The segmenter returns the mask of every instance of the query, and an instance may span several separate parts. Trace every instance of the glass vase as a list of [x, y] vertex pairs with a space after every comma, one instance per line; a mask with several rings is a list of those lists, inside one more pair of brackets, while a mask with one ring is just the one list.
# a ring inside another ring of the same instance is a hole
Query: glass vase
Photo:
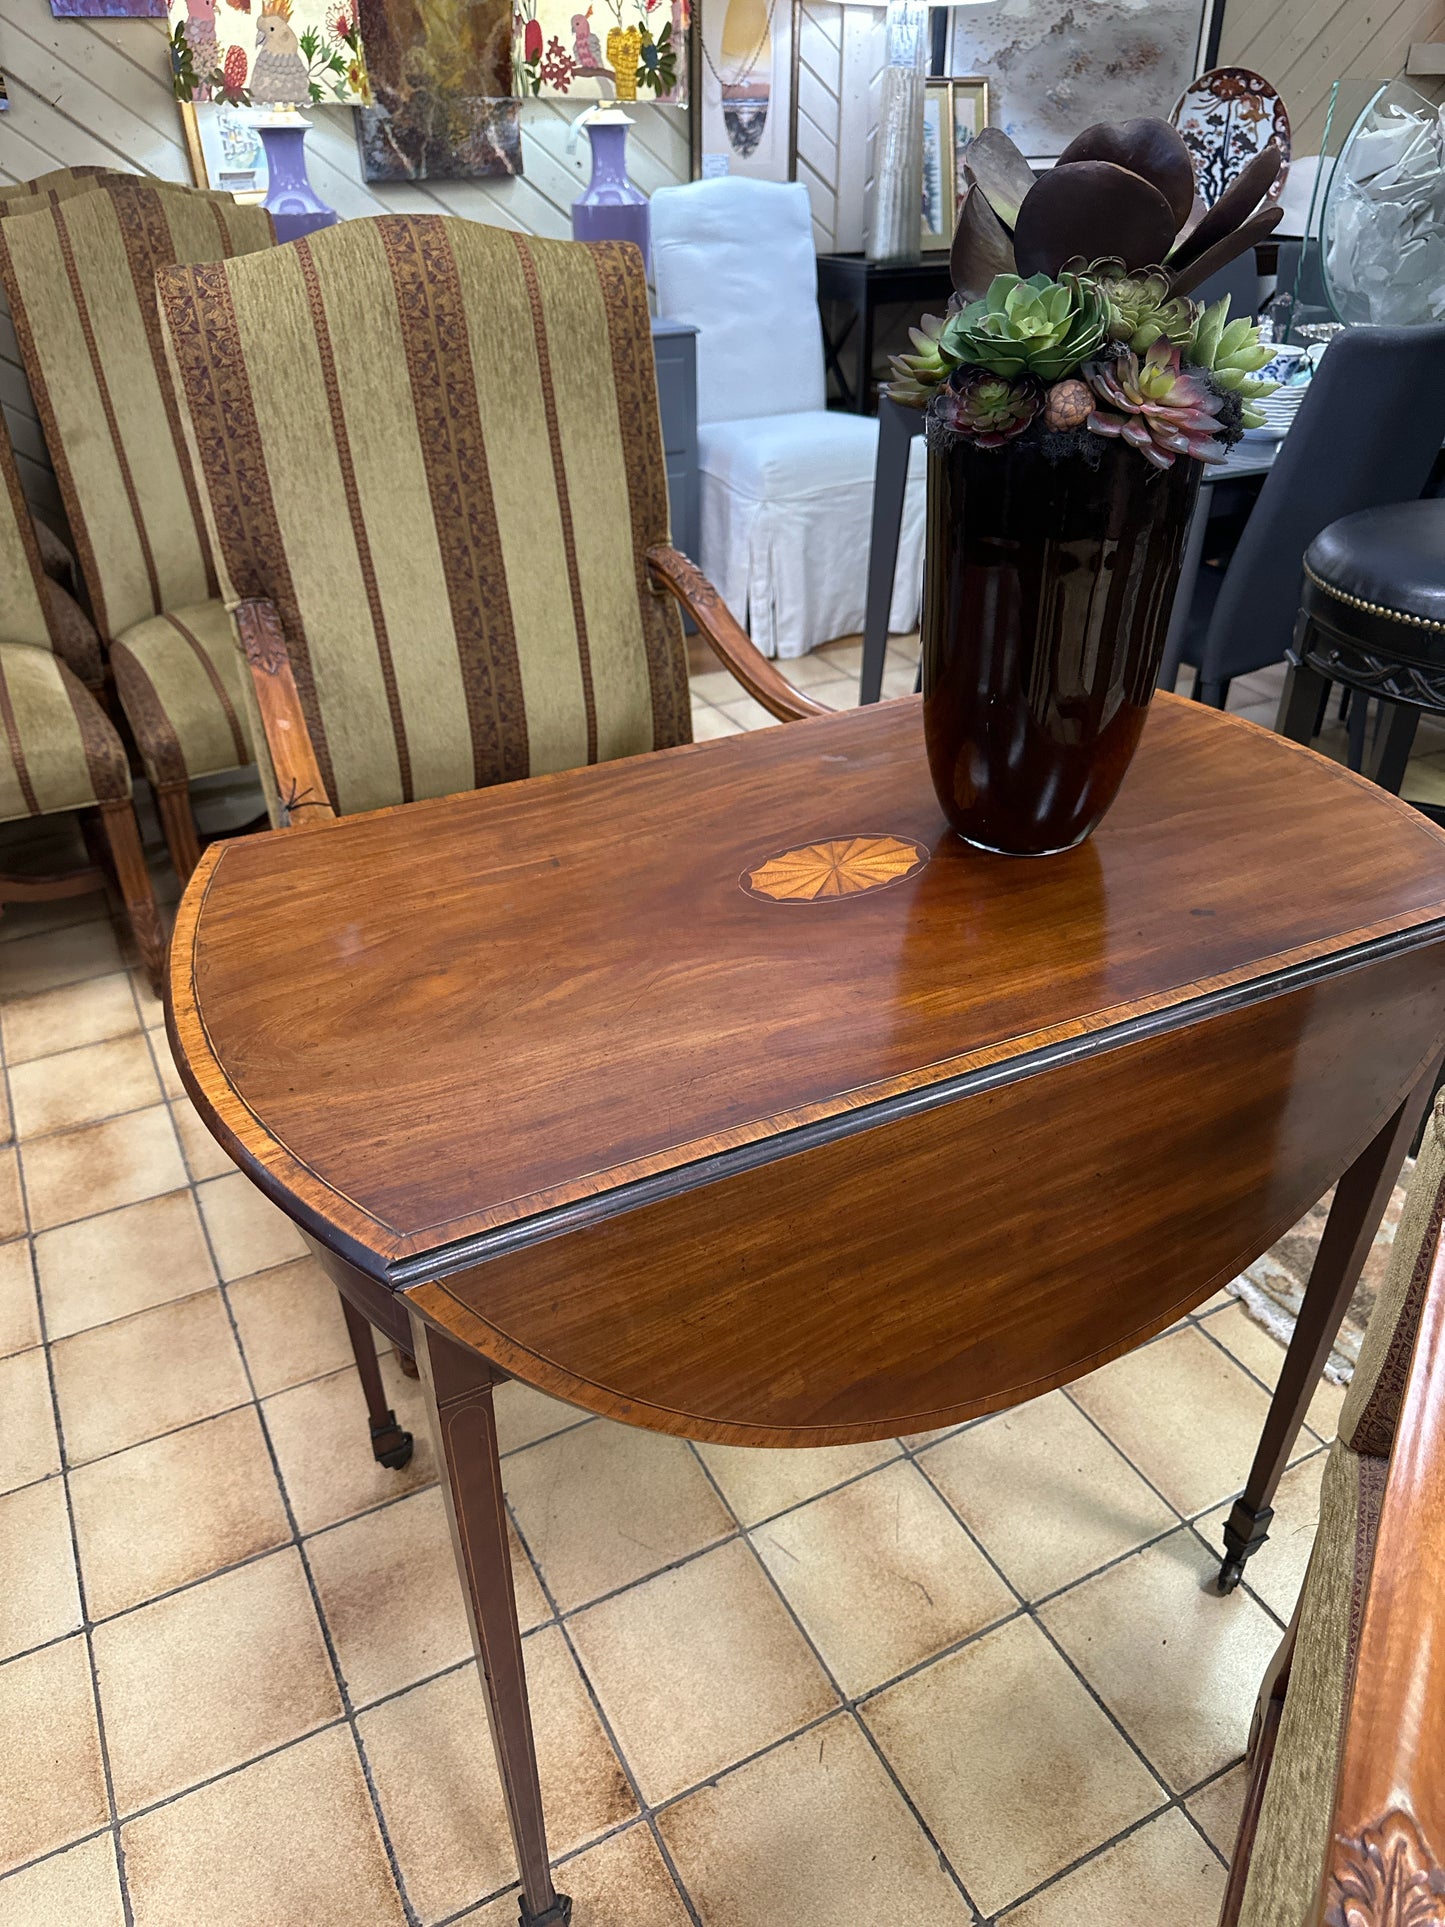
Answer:
[[920, 0], [889, 0], [886, 12], [886, 61], [882, 77], [873, 207], [867, 235], [866, 256], [872, 262], [917, 262], [921, 257], [922, 229], [922, 158], [926, 55], [929, 35], [929, 7]]
[[1001, 854], [1042, 855], [1068, 850], [1090, 836], [1119, 791], [1140, 736], [1160, 668], [1188, 525], [1200, 484], [1201, 464], [1184, 457], [1160, 471], [1127, 443], [1090, 436], [1084, 446], [1052, 460], [1037, 441], [987, 448], [930, 423], [922, 660], [925, 736], [933, 784], [951, 826], [970, 843]]

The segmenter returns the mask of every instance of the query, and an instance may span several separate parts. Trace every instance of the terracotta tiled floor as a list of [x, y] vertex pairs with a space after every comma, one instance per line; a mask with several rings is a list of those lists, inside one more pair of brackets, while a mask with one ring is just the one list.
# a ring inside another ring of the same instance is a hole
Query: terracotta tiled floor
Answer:
[[[1241, 1755], [1258, 1680], [1292, 1607], [1315, 1526], [1319, 1469], [1340, 1396], [1323, 1387], [1279, 1499], [1273, 1538], [1228, 1600], [1207, 1591], [1224, 1510], [1252, 1454], [1280, 1351], [1223, 1298], [1131, 1357], [1028, 1407], [935, 1437], [823, 1453], [705, 1450], [591, 1419], [516, 1385], [499, 1397], [521, 1612], [552, 1842], [581, 1927], [926, 1927], [997, 1919], [1015, 1927], [1211, 1927], [1242, 1794]], [[401, 1475], [374, 1466], [337, 1303], [286, 1222], [228, 1167], [180, 1092], [153, 1002], [95, 898], [0, 920], [0, 1437], [0, 1927], [338, 1927], [516, 1921], [510, 1849], [428, 1446]], [[699, 736], [751, 726], [761, 715], [720, 673], [695, 677]], [[856, 643], [785, 667], [827, 702], [854, 700]], [[1445, 735], [1430, 736], [1409, 789], [1445, 788]], [[394, 1403], [422, 1433], [416, 1386], [384, 1361]], [[885, 693], [912, 687], [903, 647], [890, 653]], [[1234, 691], [1269, 720], [1270, 677]]]

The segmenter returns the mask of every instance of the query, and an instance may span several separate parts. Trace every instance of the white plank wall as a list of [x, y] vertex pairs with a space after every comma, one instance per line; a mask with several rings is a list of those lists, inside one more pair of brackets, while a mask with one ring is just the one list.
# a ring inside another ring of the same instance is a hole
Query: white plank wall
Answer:
[[[54, 19], [47, 0], [0, 0], [0, 66], [7, 80], [12, 107], [0, 117], [0, 180], [25, 180], [61, 165], [95, 163], [128, 167], [169, 179], [190, 179], [178, 112], [171, 94], [165, 28], [159, 21]], [[802, 12], [799, 51], [799, 176], [810, 188], [819, 250], [861, 247], [881, 46], [881, 9], [814, 0]], [[308, 151], [317, 190], [346, 218], [380, 211], [449, 212], [542, 235], [570, 234], [569, 208], [589, 172], [587, 141], [567, 152], [570, 122], [579, 107], [540, 101], [523, 106], [524, 177], [506, 182], [370, 186], [363, 182], [350, 109], [316, 109]], [[55, 520], [58, 500], [7, 316], [0, 315], [0, 397], [31, 502]], [[645, 191], [689, 177], [688, 122], [686, 110], [641, 102], [629, 144], [630, 174]]]
[[[1342, 78], [1390, 79], [1403, 72], [1411, 42], [1445, 39], [1445, 0], [1226, 0], [1221, 40], [1220, 62], [1247, 66], [1267, 76], [1280, 91], [1290, 114], [1294, 149], [1301, 154], [1319, 152], [1332, 84]], [[1438, 100], [1442, 94], [1434, 82], [1413, 80], [1410, 84]]]

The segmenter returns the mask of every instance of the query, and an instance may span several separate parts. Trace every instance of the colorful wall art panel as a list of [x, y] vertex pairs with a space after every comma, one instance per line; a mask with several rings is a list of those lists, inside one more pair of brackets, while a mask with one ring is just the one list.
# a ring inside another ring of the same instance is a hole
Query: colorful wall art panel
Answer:
[[516, 92], [525, 96], [566, 96], [583, 99], [656, 100], [675, 102], [685, 99], [690, 0], [594, 0], [583, 10], [575, 0], [516, 0], [513, 57]]
[[357, 20], [355, 0], [170, 0], [169, 14], [174, 87], [182, 102], [218, 101], [264, 108], [301, 108], [328, 103], [359, 104], [371, 99]]

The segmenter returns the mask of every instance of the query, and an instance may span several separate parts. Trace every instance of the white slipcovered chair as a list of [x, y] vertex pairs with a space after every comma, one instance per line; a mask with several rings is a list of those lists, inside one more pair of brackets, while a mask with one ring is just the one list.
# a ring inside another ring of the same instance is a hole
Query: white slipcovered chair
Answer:
[[[659, 313], [696, 326], [701, 504], [700, 565], [763, 654], [800, 657], [821, 642], [863, 630], [878, 424], [875, 418], [827, 410], [810, 202], [804, 186], [722, 178], [656, 190], [652, 198], [652, 254]], [[916, 626], [921, 592], [924, 509], [924, 443], [914, 440], [889, 626], [896, 633]]]

